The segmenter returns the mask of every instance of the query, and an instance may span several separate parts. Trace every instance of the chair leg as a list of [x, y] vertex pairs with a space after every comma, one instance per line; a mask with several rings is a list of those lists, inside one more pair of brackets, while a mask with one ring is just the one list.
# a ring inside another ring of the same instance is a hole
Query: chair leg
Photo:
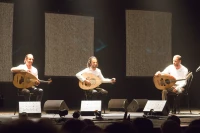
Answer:
[[15, 115], [18, 109], [18, 100], [16, 103], [14, 115]]
[[172, 113], [175, 114], [176, 114], [176, 105], [177, 107], [176, 99], [177, 101], [176, 96], [174, 96], [173, 101]]
[[16, 114], [16, 110], [15, 108], [14, 115]]
[[15, 115], [17, 111], [17, 106], [15, 109], [14, 115]]
[[190, 112], [190, 114], [192, 114], [190, 106], [190, 99], [188, 94], [187, 99], [188, 105], [188, 109]]
[[18, 112], [19, 106], [20, 96], [18, 94], [16, 98], [17, 99], [15, 109], [14, 115]]
[[104, 112], [105, 115], [105, 109], [104, 100], [100, 100], [102, 101], [102, 108]]
[[84, 94], [85, 92], [85, 100], [89, 100], [89, 96], [88, 92], [85, 91]]
[[104, 108], [103, 106], [104, 112], [105, 115], [105, 106], [106, 108], [105, 103], [104, 101]]
[[177, 112], [179, 115], [180, 111], [180, 105], [181, 95], [177, 95], [176, 101], [177, 107]]

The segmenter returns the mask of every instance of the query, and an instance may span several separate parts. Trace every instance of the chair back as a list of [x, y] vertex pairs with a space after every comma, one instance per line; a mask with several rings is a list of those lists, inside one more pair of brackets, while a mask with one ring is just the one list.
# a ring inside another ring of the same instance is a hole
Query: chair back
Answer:
[[187, 80], [186, 86], [183, 88], [185, 89], [184, 94], [187, 94], [188, 96], [189, 91], [193, 78], [193, 74], [191, 74], [191, 75]]

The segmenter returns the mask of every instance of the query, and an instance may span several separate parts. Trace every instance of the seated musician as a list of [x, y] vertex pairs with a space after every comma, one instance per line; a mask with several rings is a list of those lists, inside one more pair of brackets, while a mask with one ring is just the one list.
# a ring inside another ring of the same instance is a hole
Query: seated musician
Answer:
[[[91, 84], [90, 80], [86, 79], [87, 78], [82, 75], [82, 74], [86, 73], [90, 73], [95, 75], [96, 76], [100, 78], [102, 83], [112, 83], [116, 82], [116, 79], [114, 78], [111, 79], [105, 78], [104, 77], [101, 72], [102, 71], [98, 68], [98, 62], [96, 57], [95, 56], [91, 56], [88, 60], [87, 64], [87, 68], [84, 69], [76, 74], [76, 76], [81, 82], [85, 82], [86, 85], [91, 85]], [[87, 91], [92, 94], [92, 98], [93, 100], [97, 100], [99, 95], [102, 95], [104, 98], [108, 93], [109, 92], [102, 88], [94, 88]]]
[[[179, 55], [174, 55], [173, 60], [173, 64], [170, 65], [165, 68], [164, 71], [160, 72], [161, 71], [156, 72], [155, 76], [158, 76], [162, 74], [169, 74], [175, 78], [176, 79], [185, 79], [188, 73], [188, 69], [184, 66], [181, 63], [181, 56]], [[162, 100], [167, 100], [167, 95], [168, 93], [172, 93], [181, 94], [184, 90], [183, 86], [184, 87], [186, 85], [187, 81], [185, 80], [180, 80], [182, 81], [177, 81], [174, 86], [173, 86], [170, 88], [168, 88], [162, 91]]]
[[40, 84], [40, 82], [38, 78], [38, 72], [37, 68], [36, 68], [33, 66], [32, 66], [34, 58], [32, 54], [28, 54], [25, 56], [24, 63], [26, 64], [22, 64], [16, 67], [12, 67], [11, 70], [11, 72], [15, 73], [22, 72], [26, 72], [30, 73], [35, 76], [38, 80], [36, 80], [36, 86], [32, 86], [31, 88], [23, 88], [19, 89], [20, 93], [22, 93], [24, 95], [25, 101], [30, 101], [30, 93], [32, 93], [37, 96], [36, 99], [36, 101], [41, 101], [42, 99], [43, 93], [43, 89], [35, 87]]

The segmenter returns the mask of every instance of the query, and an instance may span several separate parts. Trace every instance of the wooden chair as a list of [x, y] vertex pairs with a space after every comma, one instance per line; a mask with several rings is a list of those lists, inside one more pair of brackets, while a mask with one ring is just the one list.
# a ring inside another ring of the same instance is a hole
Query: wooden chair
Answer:
[[183, 95], [184, 97], [185, 95], [187, 102], [187, 107], [190, 112], [191, 115], [192, 112], [190, 106], [190, 94], [189, 96], [190, 92], [190, 87], [193, 79], [193, 75], [191, 75], [190, 78], [187, 79], [187, 83], [185, 87], [184, 86], [184, 90], [181, 94], [171, 93], [167, 94], [170, 96], [172, 96], [173, 100], [172, 107], [172, 112], [174, 113], [178, 112], [176, 113], [180, 113], [180, 101]]

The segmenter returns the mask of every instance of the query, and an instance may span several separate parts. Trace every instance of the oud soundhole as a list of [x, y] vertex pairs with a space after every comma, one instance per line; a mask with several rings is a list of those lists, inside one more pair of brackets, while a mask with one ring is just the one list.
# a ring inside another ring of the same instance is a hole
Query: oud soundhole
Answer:
[[170, 84], [170, 80], [168, 79], [166, 79], [165, 82], [166, 84]]
[[22, 84], [24, 82], [24, 78], [22, 76], [19, 81], [19, 84]]

